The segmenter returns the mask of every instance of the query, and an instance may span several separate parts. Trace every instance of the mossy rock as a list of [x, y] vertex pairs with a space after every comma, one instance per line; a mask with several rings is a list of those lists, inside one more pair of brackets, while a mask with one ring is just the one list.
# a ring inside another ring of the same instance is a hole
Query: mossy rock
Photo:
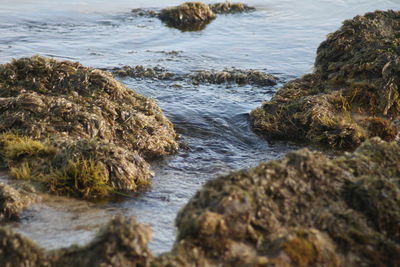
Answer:
[[289, 153], [281, 159], [261, 164], [254, 168], [232, 173], [208, 182], [189, 202], [179, 213], [176, 222], [178, 229], [178, 238], [172, 252], [162, 256], [154, 262], [161, 264], [183, 262], [190, 265], [203, 264], [235, 266], [233, 262], [241, 262], [249, 266], [319, 266], [395, 266], [400, 264], [400, 244], [398, 238], [398, 223], [400, 200], [399, 181], [400, 175], [397, 163], [400, 159], [400, 146], [395, 142], [390, 143], [374, 138], [363, 143], [356, 151], [334, 159], [330, 159], [320, 153], [304, 149]]
[[[50, 181], [49, 176], [62, 177], [74, 163], [85, 177], [88, 174], [100, 174], [102, 183], [114, 190], [136, 190], [150, 183], [151, 173], [147, 160], [171, 154], [177, 150], [176, 135], [172, 125], [153, 100], [129, 90], [113, 79], [111, 74], [100, 70], [85, 67], [76, 62], [62, 61], [35, 56], [30, 58], [22, 58], [0, 66], [0, 134], [0, 155], [12, 170], [13, 176], [26, 177], [30, 173], [39, 178], [45, 177], [44, 181]], [[100, 192], [96, 194], [74, 194], [88, 198], [109, 195], [113, 190], [91, 190], [87, 186], [88, 192]], [[70, 187], [56, 192], [70, 192]], [[50, 188], [60, 188], [54, 185], [54, 178]], [[85, 174], [89, 166], [91, 170]]]
[[159, 15], [160, 20], [167, 24], [168, 26], [180, 29], [183, 31], [196, 31], [204, 29], [209, 22], [215, 18], [215, 15], [212, 11], [209, 6], [203, 3], [199, 2], [186, 2], [178, 6], [162, 9]]
[[318, 47], [314, 73], [302, 77], [288, 83], [277, 91], [270, 101], [265, 102], [262, 106], [251, 112], [251, 121], [254, 131], [268, 139], [282, 139], [321, 144], [338, 149], [351, 149], [356, 147], [368, 138], [378, 136], [387, 141], [394, 140], [398, 134], [400, 103], [399, 93], [400, 79], [400, 37], [398, 33], [400, 29], [400, 11], [377, 11], [345, 21], [339, 30], [329, 35], [327, 39]]

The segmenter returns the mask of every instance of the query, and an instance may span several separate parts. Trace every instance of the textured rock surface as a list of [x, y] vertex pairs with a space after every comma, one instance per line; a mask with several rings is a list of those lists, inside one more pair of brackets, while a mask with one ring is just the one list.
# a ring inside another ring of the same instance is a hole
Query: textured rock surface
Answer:
[[[111, 74], [95, 69], [84, 67], [77, 62], [59, 61], [35, 56], [31, 58], [22, 58], [0, 66], [0, 130], [3, 134], [0, 139], [0, 154], [10, 167], [19, 168], [21, 174], [28, 166], [31, 173], [49, 175], [58, 170], [72, 182], [88, 167], [81, 164], [91, 165], [93, 173], [97, 173], [99, 180], [117, 190], [134, 190], [140, 186], [149, 184], [151, 174], [148, 164], [145, 160], [173, 153], [177, 150], [176, 135], [172, 125], [153, 101], [126, 88], [112, 78]], [[73, 164], [82, 167], [79, 174], [72, 174], [68, 171]], [[89, 195], [79, 193], [78, 196], [90, 197]], [[89, 185], [92, 181], [84, 186], [83, 191]]]
[[365, 142], [353, 153], [331, 160], [319, 153], [305, 149], [289, 153], [280, 160], [263, 163], [255, 168], [226, 175], [209, 182], [195, 195], [179, 214], [176, 221], [179, 231], [178, 240], [172, 253], [164, 255], [155, 261], [164, 266], [168, 263], [184, 266], [188, 264], [213, 264], [222, 266], [234, 266], [239, 262], [244, 266], [253, 266], [267, 264], [274, 266], [395, 266], [400, 264], [400, 251], [398, 219], [400, 212], [400, 187], [398, 182], [400, 177], [400, 169], [397, 163], [400, 159], [400, 146], [395, 143], [388, 143], [375, 138]]
[[178, 6], [163, 9], [159, 14], [159, 18], [169, 26], [177, 28], [186, 31], [192, 31], [204, 29], [209, 22], [215, 18], [215, 14], [213, 13], [209, 6], [203, 3], [199, 2], [186, 2]]
[[255, 8], [242, 3], [232, 3], [228, 1], [226, 1], [222, 3], [209, 4], [210, 8], [215, 14], [224, 14], [239, 13], [251, 11], [255, 10]]
[[288, 139], [322, 144], [335, 148], [343, 149], [353, 148], [369, 137], [378, 136], [386, 140], [394, 140], [398, 133], [399, 118], [400, 54], [400, 11], [377, 11], [345, 21], [339, 30], [329, 35], [327, 39], [318, 47], [314, 73], [290, 82], [280, 89], [273, 98], [251, 113], [252, 126], [255, 131], [268, 139]]
[[97, 237], [89, 244], [84, 247], [72, 247], [68, 249], [58, 251], [54, 253], [52, 262], [54, 266], [83, 266], [87, 267], [96, 266], [148, 266], [153, 257], [147, 246], [151, 236], [151, 232], [148, 226], [136, 223], [135, 219], [131, 219], [120, 217], [116, 217], [98, 233]]

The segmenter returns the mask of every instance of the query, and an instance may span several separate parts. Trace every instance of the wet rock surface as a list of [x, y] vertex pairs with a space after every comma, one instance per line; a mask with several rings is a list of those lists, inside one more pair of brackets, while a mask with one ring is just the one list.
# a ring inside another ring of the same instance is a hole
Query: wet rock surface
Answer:
[[273, 98], [251, 113], [251, 120], [254, 131], [268, 139], [285, 139], [310, 142], [327, 145], [332, 148], [347, 149], [356, 147], [369, 137], [378, 136], [386, 140], [394, 140], [398, 133], [399, 118], [398, 114], [400, 109], [399, 103], [400, 39], [398, 33], [400, 26], [400, 11], [377, 11], [345, 21], [339, 30], [329, 35], [327, 39], [318, 47], [314, 73], [305, 76], [290, 82], [280, 89]]
[[176, 135], [172, 125], [153, 101], [124, 87], [112, 78], [111, 74], [98, 70], [84, 67], [77, 62], [59, 61], [36, 56], [31, 58], [22, 58], [0, 66], [0, 140], [0, 154], [16, 178], [25, 179], [36, 177], [51, 191], [87, 198], [108, 196], [114, 190], [134, 190], [149, 184], [151, 175], [150, 169], [146, 160], [173, 153], [177, 150]]

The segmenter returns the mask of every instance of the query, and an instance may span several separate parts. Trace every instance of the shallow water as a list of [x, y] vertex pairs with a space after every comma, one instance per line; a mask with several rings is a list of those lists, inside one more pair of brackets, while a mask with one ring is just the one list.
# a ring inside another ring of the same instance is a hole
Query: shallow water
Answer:
[[51, 249], [68, 246], [73, 243], [83, 244], [92, 238], [95, 231], [115, 214], [133, 215], [141, 222], [151, 224], [153, 231], [153, 240], [150, 245], [155, 254], [169, 250], [174, 240], [175, 232], [173, 222], [177, 212], [207, 180], [233, 170], [257, 165], [261, 161], [277, 158], [295, 147], [277, 142], [269, 144], [256, 136], [249, 130], [248, 113], [264, 100], [269, 99], [275, 90], [287, 80], [311, 71], [316, 49], [328, 33], [337, 29], [343, 20], [368, 11], [398, 8], [400, 1], [322, 0], [284, 1], [260, 0], [246, 1], [257, 8], [256, 12], [245, 14], [220, 16], [200, 32], [184, 32], [164, 26], [158, 19], [133, 16], [130, 10], [134, 8], [152, 8], [157, 9], [177, 4], [181, 1], [76, 0], [42, 1], [26, 0], [0, 0], [0, 64], [12, 59], [36, 54], [77, 61], [89, 66], [101, 68], [110, 68], [127, 65], [159, 66], [178, 73], [186, 73], [197, 70], [220, 70], [226, 67], [249, 68], [267, 71], [281, 77], [281, 83], [274, 87], [207, 85], [195, 86], [184, 82], [126, 79], [119, 80], [130, 88], [155, 99], [169, 118], [174, 124], [184, 146], [178, 154], [153, 163], [155, 174], [152, 188], [145, 192], [114, 203], [90, 203], [58, 197], [47, 197], [43, 203], [34, 205], [25, 212], [22, 222], [11, 225], [20, 232], [32, 238], [42, 246]]

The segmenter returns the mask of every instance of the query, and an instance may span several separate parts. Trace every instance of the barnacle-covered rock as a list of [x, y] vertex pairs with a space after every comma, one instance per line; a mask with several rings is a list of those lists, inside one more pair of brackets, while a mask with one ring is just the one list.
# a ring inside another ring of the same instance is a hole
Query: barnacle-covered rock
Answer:
[[[400, 187], [398, 183], [400, 172], [398, 165], [400, 158], [400, 146], [395, 143], [387, 143], [377, 137], [366, 142], [353, 153], [334, 159], [330, 159], [318, 152], [311, 152], [307, 149], [291, 152], [279, 160], [262, 163], [254, 168], [232, 173], [208, 182], [189, 202], [180, 212], [177, 217], [178, 237], [172, 252], [163, 255], [154, 261], [161, 266], [171, 264], [179, 266], [211, 264], [215, 265], [234, 266], [239, 262], [244, 266], [335, 266], [395, 266], [400, 264], [400, 245], [398, 237], [398, 220], [400, 212]], [[369, 166], [363, 168], [359, 170], [359, 166]]]
[[[10, 167], [14, 169], [17, 176], [45, 177], [44, 181], [49, 181], [49, 176], [67, 178], [54, 187], [56, 180], [50, 179], [53, 188], [67, 187], [84, 177], [90, 180], [77, 190], [87, 192], [76, 194], [88, 198], [108, 195], [111, 191], [103, 187], [96, 187], [100, 190], [90, 190], [91, 185], [95, 186], [103, 185], [115, 190], [134, 190], [143, 185], [149, 184], [151, 174], [148, 164], [144, 159], [150, 159], [173, 153], [177, 150], [176, 135], [171, 124], [154, 101], [126, 88], [112, 78], [111, 74], [95, 69], [85, 67], [76, 62], [60, 61], [35, 56], [30, 58], [22, 58], [0, 66], [0, 141], [0, 154]], [[70, 191], [71, 187], [64, 190], [54, 190], [59, 192]]]
[[88, 245], [81, 247], [71, 247], [66, 249], [62, 249], [54, 253], [52, 262], [54, 266], [80, 266], [84, 267], [99, 266], [148, 266], [153, 257], [147, 246], [151, 236], [151, 232], [148, 226], [137, 223], [133, 218], [115, 217], [112, 221], [107, 224]]
[[378, 136], [389, 141], [395, 139], [398, 133], [400, 103], [399, 99], [400, 73], [400, 15], [400, 11], [377, 11], [345, 21], [339, 30], [329, 35], [327, 39], [318, 47], [314, 73], [305, 76], [290, 82], [276, 92], [270, 101], [265, 102], [262, 106], [251, 112], [251, 120], [254, 131], [268, 139], [289, 139], [317, 143], [340, 149], [347, 149], [356, 147], [369, 137]]
[[212, 11], [209, 6], [203, 3], [199, 2], [186, 2], [178, 6], [162, 9], [159, 15], [160, 20], [167, 24], [168, 26], [173, 27], [180, 29], [184, 31], [196, 31], [204, 29], [209, 22], [215, 18], [215, 15]]

